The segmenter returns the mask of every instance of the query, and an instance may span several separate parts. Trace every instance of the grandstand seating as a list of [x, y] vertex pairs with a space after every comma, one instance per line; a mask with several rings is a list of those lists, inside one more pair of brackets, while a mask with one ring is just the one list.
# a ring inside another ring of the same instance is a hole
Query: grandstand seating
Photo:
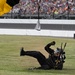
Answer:
[[[61, 18], [63, 19], [64, 18], [65, 19], [70, 18], [74, 18], [75, 20], [75, 0], [42, 0], [39, 2], [40, 8], [39, 12], [40, 14], [40, 18], [45, 18], [43, 19], [52, 18], [58, 19]], [[11, 18], [38, 18], [38, 0], [20, 0], [19, 4], [15, 5], [8, 15], [6, 15], [8, 14], [4, 15], [4, 17], [8, 17], [9, 18], [8, 16], [9, 14]]]

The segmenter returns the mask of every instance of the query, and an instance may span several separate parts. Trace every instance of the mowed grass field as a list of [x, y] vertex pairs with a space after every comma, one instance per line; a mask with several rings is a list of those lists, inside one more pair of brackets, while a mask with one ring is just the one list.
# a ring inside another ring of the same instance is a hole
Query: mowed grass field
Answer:
[[[71, 38], [61, 38], [49, 37], [31, 36], [14, 36], [4, 35], [0, 35], [0, 75], [75, 75], [75, 39]], [[60, 47], [61, 42], [65, 43], [66, 41], [67, 43], [67, 45], [65, 49], [66, 55], [66, 60], [65, 60], [66, 62], [64, 64], [63, 70], [30, 70], [29, 68], [39, 67], [40, 66], [36, 59], [31, 57], [26, 56], [22, 56], [21, 58], [20, 53], [20, 48], [23, 47], [24, 47], [25, 50], [29, 50], [30, 52], [30, 50], [39, 51], [43, 53], [46, 57], [48, 57], [48, 53], [44, 50], [44, 46], [50, 42], [54, 40], [55, 42], [56, 40], [56, 45], [51, 48], [55, 49], [56, 47]]]

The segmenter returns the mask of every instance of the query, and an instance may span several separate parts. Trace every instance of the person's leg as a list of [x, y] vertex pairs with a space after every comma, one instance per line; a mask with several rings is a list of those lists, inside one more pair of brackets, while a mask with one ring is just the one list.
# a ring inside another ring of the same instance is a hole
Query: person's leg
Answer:
[[43, 68], [47, 67], [48, 69], [48, 65], [46, 61], [46, 58], [41, 52], [37, 51], [24, 51], [22, 47], [21, 51], [20, 56], [24, 56], [25, 55], [33, 57], [37, 59], [42, 68]]

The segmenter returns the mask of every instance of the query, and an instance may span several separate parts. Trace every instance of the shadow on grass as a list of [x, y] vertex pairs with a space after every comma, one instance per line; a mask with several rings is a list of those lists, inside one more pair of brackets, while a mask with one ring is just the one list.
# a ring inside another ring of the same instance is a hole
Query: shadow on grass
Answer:
[[75, 69], [73, 69], [69, 68], [71, 69], [65, 68], [62, 70], [53, 70], [55, 69], [48, 70], [36, 69], [31, 68], [30, 70], [30, 68], [28, 69], [23, 70], [26, 72], [39, 73], [37, 74], [43, 73], [41, 74], [46, 73], [44, 74], [49, 73], [51, 73], [55, 75], [56, 74], [60, 74], [60, 75], [62, 74], [65, 75], [63, 74], [68, 75], [74, 75], [75, 73]]

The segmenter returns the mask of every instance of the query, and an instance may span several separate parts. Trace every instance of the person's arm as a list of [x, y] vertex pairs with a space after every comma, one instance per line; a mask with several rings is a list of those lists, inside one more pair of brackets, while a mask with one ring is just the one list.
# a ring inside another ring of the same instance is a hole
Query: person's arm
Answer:
[[50, 54], [53, 54], [54, 52], [54, 50], [50, 48], [51, 45], [55, 45], [55, 41], [54, 41], [50, 43], [49, 43], [45, 46], [45, 50]]

